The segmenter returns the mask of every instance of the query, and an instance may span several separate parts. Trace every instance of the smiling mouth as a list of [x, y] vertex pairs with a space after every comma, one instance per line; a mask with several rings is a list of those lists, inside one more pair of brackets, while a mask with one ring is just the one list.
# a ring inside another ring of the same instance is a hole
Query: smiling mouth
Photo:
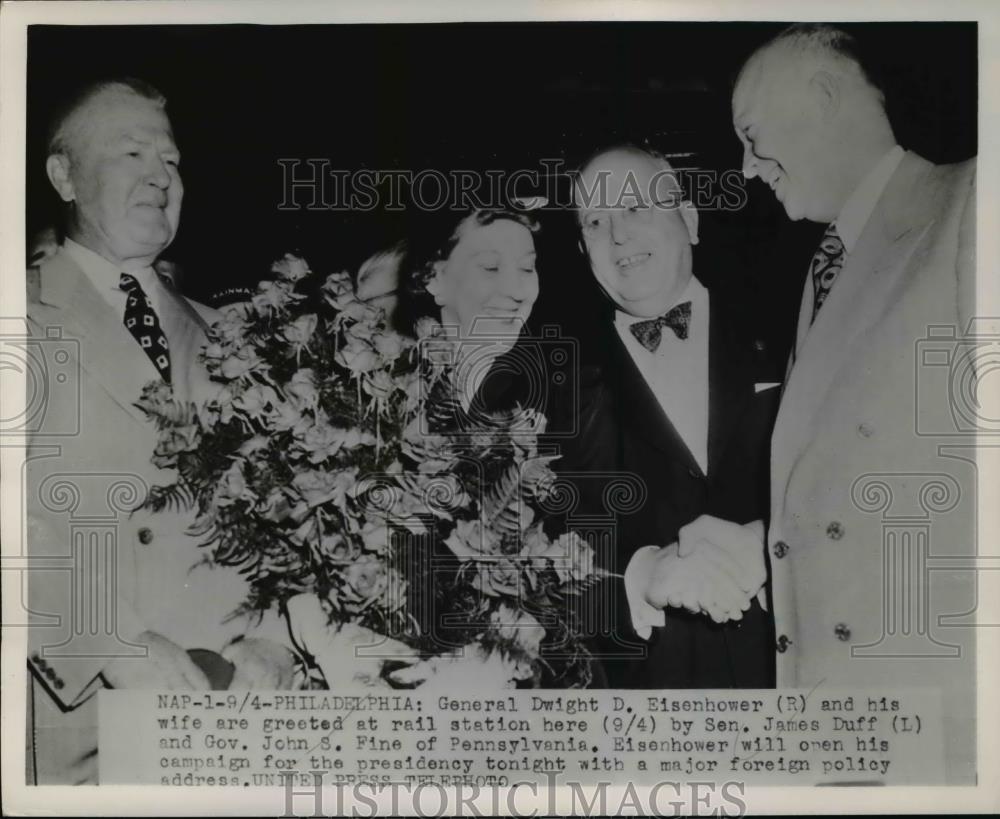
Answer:
[[520, 311], [516, 309], [487, 308], [485, 312], [492, 318], [501, 320], [512, 321], [520, 316]]
[[618, 260], [616, 263], [617, 268], [621, 271], [627, 270], [634, 266], [644, 262], [652, 255], [646, 251], [642, 253], [636, 253]]

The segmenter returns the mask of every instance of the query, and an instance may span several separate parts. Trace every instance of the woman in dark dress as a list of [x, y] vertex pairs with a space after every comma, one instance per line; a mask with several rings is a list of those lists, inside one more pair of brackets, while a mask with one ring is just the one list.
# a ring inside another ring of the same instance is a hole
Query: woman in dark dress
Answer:
[[[521, 406], [547, 415], [552, 401], [551, 386], [566, 381], [556, 372], [569, 366], [569, 357], [553, 357], [551, 347], [528, 330], [529, 317], [539, 293], [535, 240], [539, 227], [532, 213], [510, 208], [494, 208], [422, 216], [419, 229], [411, 234], [399, 270], [399, 293], [393, 316], [396, 329], [422, 338], [427, 320], [439, 321], [451, 344], [452, 378], [440, 384], [441, 394], [429, 401], [429, 431], [474, 434], [489, 427], [492, 418]], [[424, 633], [431, 634], [438, 650], [447, 651], [470, 642], [468, 630], [449, 625], [449, 611], [458, 602], [439, 592], [432, 576], [421, 576], [421, 568], [412, 563], [406, 567], [412, 616], [419, 622]], [[555, 653], [553, 661], [544, 663], [544, 672], [524, 684], [558, 687], [583, 684], [590, 672], [567, 668]], [[445, 573], [454, 570], [455, 558], [446, 547], [435, 548], [435, 560]], [[477, 464], [483, 474], [489, 474], [490, 464]], [[408, 554], [419, 555], [423, 550], [415, 547]]]

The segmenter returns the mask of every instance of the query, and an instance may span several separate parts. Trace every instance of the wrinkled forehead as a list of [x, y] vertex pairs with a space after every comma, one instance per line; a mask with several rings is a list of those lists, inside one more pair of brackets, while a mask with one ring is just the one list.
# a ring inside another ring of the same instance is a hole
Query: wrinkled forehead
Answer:
[[578, 211], [612, 209], [667, 199], [681, 190], [677, 172], [666, 161], [637, 150], [620, 149], [596, 156], [585, 165], [577, 176], [574, 186], [574, 205]]

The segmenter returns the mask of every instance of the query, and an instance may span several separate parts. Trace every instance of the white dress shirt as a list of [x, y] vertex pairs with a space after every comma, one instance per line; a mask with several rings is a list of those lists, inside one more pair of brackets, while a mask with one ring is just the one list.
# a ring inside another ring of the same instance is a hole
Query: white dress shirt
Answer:
[[852, 252], [880, 197], [903, 157], [905, 152], [901, 146], [896, 145], [879, 160], [846, 201], [835, 223], [837, 233], [843, 242], [847, 253]]
[[[709, 402], [709, 293], [694, 277], [676, 303], [691, 301], [691, 316], [688, 339], [680, 340], [670, 328], [663, 328], [660, 345], [654, 353], [649, 352], [633, 335], [629, 327], [640, 319], [619, 311], [615, 318], [615, 326], [624, 344], [666, 415], [694, 457], [704, 474], [708, 474], [707, 458]], [[640, 548], [630, 561], [624, 575], [624, 584], [634, 629], [639, 636], [648, 639], [652, 627], [665, 625], [665, 611], [653, 607], [644, 601], [641, 591], [640, 557], [658, 549], [659, 545]]]
[[151, 266], [125, 271], [91, 250], [66, 237], [62, 248], [79, 266], [98, 292], [115, 311], [123, 322], [128, 294], [119, 287], [121, 274], [126, 271], [135, 278], [149, 299], [153, 309], [159, 316], [164, 297], [162, 293], [163, 284]]
[[681, 341], [670, 328], [663, 328], [661, 341], [655, 352], [651, 352], [640, 343], [629, 329], [631, 325], [643, 320], [618, 310], [615, 317], [615, 327], [631, 357], [665, 413], [705, 475], [707, 475], [708, 419], [709, 398], [708, 392], [709, 298], [707, 289], [693, 277], [674, 305], [691, 301], [691, 316], [687, 339]]

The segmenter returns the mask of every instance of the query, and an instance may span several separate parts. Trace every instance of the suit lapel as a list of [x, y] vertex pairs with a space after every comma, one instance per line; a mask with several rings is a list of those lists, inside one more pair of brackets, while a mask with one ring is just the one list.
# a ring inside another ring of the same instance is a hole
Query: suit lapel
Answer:
[[171, 375], [175, 396], [182, 401], [198, 401], [207, 397], [212, 388], [207, 372], [198, 361], [198, 355], [206, 340], [205, 323], [190, 304], [167, 282], [161, 279], [160, 322], [168, 340], [172, 364]]
[[[812, 309], [811, 282], [807, 281], [800, 317], [799, 346], [782, 399], [774, 435], [773, 464], [776, 476], [787, 476], [799, 452], [809, 440], [815, 417], [822, 407], [839, 370], [854, 353], [854, 341], [872, 326], [890, 303], [894, 287], [906, 269], [908, 260], [933, 218], [927, 195], [914, 199], [913, 186], [930, 165], [920, 158], [908, 153], [891, 179], [814, 322], [810, 323]], [[915, 202], [922, 206], [910, 207]]]
[[710, 294], [709, 357], [709, 405], [708, 454], [709, 476], [716, 473], [732, 435], [746, 411], [747, 404], [752, 394], [754, 374], [748, 339], [740, 338], [736, 330], [737, 324], [720, 308], [718, 298]]
[[[155, 367], [123, 325], [121, 319], [71, 258], [60, 252], [40, 269], [39, 301], [55, 309], [54, 314], [67, 336], [81, 339], [81, 365], [127, 413], [139, 421], [146, 422], [146, 417], [135, 405], [145, 385], [159, 376]], [[161, 289], [159, 320], [168, 340], [172, 366], [172, 379], [177, 399], [196, 400], [210, 395], [212, 385], [204, 368], [193, 364], [201, 345], [205, 342], [204, 325], [191, 306], [172, 288], [165, 285]]]
[[158, 375], [155, 367], [123, 325], [113, 309], [97, 291], [83, 272], [67, 254], [61, 252], [41, 266], [39, 301], [56, 309], [52, 316], [61, 326], [66, 337], [80, 339], [80, 366], [130, 415], [138, 421], [145, 422], [145, 416], [133, 403], [139, 398], [143, 386]]
[[616, 392], [620, 403], [618, 415], [630, 432], [634, 433], [670, 457], [682, 460], [688, 467], [701, 473], [700, 466], [663, 410], [658, 400], [616, 331], [613, 327], [609, 328], [612, 372], [616, 373], [619, 388]]

